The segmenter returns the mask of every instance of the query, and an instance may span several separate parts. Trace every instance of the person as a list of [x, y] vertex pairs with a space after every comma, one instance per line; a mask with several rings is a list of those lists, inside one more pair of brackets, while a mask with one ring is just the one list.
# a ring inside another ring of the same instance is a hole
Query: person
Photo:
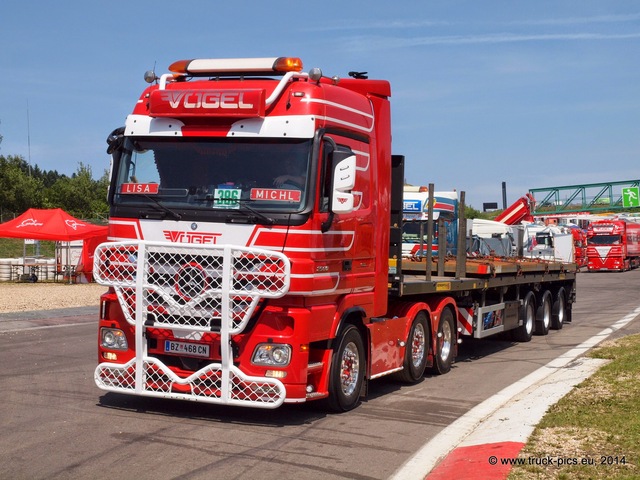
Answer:
[[285, 170], [290, 173], [288, 173], [275, 177], [273, 184], [277, 187], [283, 187], [292, 186], [300, 189], [304, 188], [306, 181], [306, 177], [297, 163], [290, 159], [284, 161]]

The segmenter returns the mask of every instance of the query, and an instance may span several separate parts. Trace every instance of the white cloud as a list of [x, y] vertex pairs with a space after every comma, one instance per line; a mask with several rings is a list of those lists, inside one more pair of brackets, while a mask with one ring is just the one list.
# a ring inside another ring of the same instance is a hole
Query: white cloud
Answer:
[[382, 49], [393, 49], [419, 46], [442, 45], [465, 45], [498, 44], [531, 42], [586, 41], [603, 41], [640, 39], [640, 32], [616, 34], [600, 33], [560, 33], [538, 34], [521, 34], [501, 33], [481, 35], [459, 35], [437, 36], [408, 37], [358, 36], [343, 39], [339, 42], [347, 49], [361, 51], [374, 51]]
[[629, 14], [616, 14], [595, 16], [581, 17], [552, 18], [537, 20], [531, 20], [519, 22], [512, 22], [509, 24], [528, 25], [553, 25], [557, 26], [562, 25], [592, 24], [599, 23], [619, 23], [632, 22], [640, 20], [640, 13], [633, 13]]

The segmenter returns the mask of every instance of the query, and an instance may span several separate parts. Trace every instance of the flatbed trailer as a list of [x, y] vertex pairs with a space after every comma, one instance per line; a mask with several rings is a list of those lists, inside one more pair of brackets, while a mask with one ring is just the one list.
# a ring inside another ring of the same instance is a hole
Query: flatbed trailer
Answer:
[[[556, 319], [552, 328], [557, 328], [570, 321], [570, 306], [575, 300], [575, 285], [576, 271], [569, 269], [567, 264], [546, 262], [538, 262], [521, 259], [494, 259], [475, 259], [467, 261], [467, 273], [465, 277], [455, 277], [457, 263], [453, 260], [447, 260], [444, 267], [445, 276], [436, 276], [437, 266], [432, 264], [430, 279], [426, 279], [426, 262], [404, 262], [402, 280], [398, 286], [403, 297], [444, 294], [459, 298], [473, 293], [481, 297], [486, 296], [488, 292], [504, 289], [505, 287], [543, 289], [546, 284], [561, 285], [566, 294], [565, 320], [561, 323]], [[471, 335], [480, 338], [505, 331], [504, 326], [494, 329], [490, 332], [482, 331], [482, 325], [476, 325], [473, 329], [460, 327], [461, 335]], [[541, 333], [546, 333], [546, 326], [540, 326]], [[512, 299], [519, 300], [518, 294]]]
[[[431, 296], [443, 296], [452, 299], [457, 309], [457, 342], [467, 336], [482, 338], [510, 331], [513, 338], [519, 341], [529, 341], [534, 332], [545, 336], [550, 328], [559, 329], [571, 320], [571, 308], [576, 299], [576, 276], [578, 269], [577, 264], [520, 257], [469, 257], [460, 243], [457, 256], [418, 257], [411, 259], [397, 259], [397, 246], [392, 242], [390, 251], [396, 253], [391, 262], [389, 281], [389, 294], [405, 301], [419, 301], [424, 298], [428, 304]], [[394, 183], [400, 181], [404, 158], [395, 158]], [[464, 199], [460, 207], [461, 215], [460, 224], [467, 224], [464, 215]], [[392, 231], [399, 220], [399, 216], [396, 211], [392, 216]], [[427, 235], [427, 245], [433, 230], [431, 226]], [[434, 345], [434, 355], [438, 354], [438, 346]], [[392, 205], [398, 201], [392, 198]]]

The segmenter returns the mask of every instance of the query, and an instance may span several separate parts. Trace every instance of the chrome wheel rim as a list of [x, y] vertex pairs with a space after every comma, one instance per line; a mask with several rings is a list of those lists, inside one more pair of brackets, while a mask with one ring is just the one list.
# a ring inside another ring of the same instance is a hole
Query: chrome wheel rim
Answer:
[[565, 306], [564, 297], [560, 295], [559, 300], [558, 317], [558, 321], [559, 325], [564, 323], [565, 315]]
[[526, 325], [525, 325], [527, 333], [531, 333], [533, 331], [534, 319], [535, 316], [533, 311], [533, 307], [530, 302], [527, 306], [526, 323]]
[[359, 374], [359, 356], [357, 347], [352, 341], [345, 346], [342, 355], [340, 369], [340, 375], [342, 392], [347, 396], [349, 396], [353, 394], [357, 386]]
[[546, 301], [544, 306], [543, 319], [543, 324], [546, 330], [550, 326], [551, 320], [551, 305], [549, 301]]
[[440, 358], [444, 361], [448, 359], [449, 357], [452, 345], [452, 334], [451, 327], [449, 322], [444, 322], [441, 329], [440, 346]]
[[411, 344], [411, 353], [412, 363], [414, 367], [419, 367], [424, 359], [426, 348], [426, 344], [425, 331], [424, 326], [420, 323], [418, 323], [415, 328]]

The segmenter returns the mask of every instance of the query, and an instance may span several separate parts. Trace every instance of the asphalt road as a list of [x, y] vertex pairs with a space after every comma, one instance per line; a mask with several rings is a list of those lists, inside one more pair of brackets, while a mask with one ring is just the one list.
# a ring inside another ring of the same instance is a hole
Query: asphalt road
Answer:
[[[614, 323], [640, 305], [640, 270], [622, 273], [579, 273], [578, 296], [571, 325], [522, 345], [500, 340], [466, 341], [451, 372], [443, 376], [428, 376], [418, 385], [406, 386], [382, 378], [371, 383], [368, 399], [353, 411], [343, 414], [327, 414], [313, 404], [282, 407], [276, 410], [256, 410], [126, 396], [101, 391], [92, 382], [97, 358], [96, 308], [0, 315], [0, 428], [0, 479], [194, 479], [234, 479], [238, 478], [283, 479], [387, 479], [428, 440], [480, 402]], [[615, 336], [640, 332], [640, 319], [636, 319]]]

